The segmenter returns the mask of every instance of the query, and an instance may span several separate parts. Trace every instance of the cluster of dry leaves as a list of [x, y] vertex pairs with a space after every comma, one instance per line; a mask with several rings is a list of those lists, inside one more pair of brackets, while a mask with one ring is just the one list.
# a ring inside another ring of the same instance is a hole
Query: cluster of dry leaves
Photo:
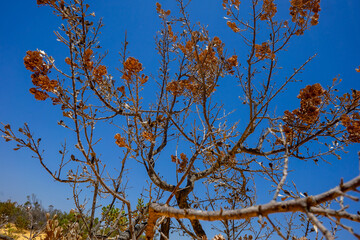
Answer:
[[58, 82], [55, 80], [50, 80], [48, 76], [49, 72], [52, 67], [52, 65], [45, 62], [41, 52], [39, 51], [27, 51], [27, 55], [24, 58], [24, 64], [27, 69], [34, 73], [31, 75], [32, 81], [35, 87], [30, 89], [30, 93], [34, 94], [36, 100], [45, 100], [49, 97], [48, 92], [54, 92], [58, 85]]

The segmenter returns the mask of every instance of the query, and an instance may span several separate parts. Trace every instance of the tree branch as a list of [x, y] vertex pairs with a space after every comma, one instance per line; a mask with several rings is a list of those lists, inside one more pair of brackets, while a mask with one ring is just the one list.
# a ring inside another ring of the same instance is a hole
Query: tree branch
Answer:
[[[292, 200], [280, 202], [272, 202], [261, 205], [253, 206], [246, 208], [234, 210], [206, 211], [191, 209], [178, 209], [171, 207], [165, 206], [155, 203], [151, 203], [150, 207], [155, 213], [163, 216], [172, 217], [179, 219], [182, 218], [204, 220], [209, 221], [237, 219], [247, 219], [255, 217], [264, 216], [275, 213], [288, 212], [302, 212], [307, 213], [309, 209], [312, 210], [312, 207], [318, 206], [320, 204], [334, 199], [349, 191], [354, 190], [360, 186], [360, 175], [343, 184], [323, 193], [305, 198], [294, 199]], [[329, 214], [334, 214], [334, 211], [329, 211]], [[320, 213], [317, 207], [314, 210]], [[326, 214], [327, 210], [326, 210], [321, 214]], [[338, 216], [343, 216], [346, 214], [340, 214]]]

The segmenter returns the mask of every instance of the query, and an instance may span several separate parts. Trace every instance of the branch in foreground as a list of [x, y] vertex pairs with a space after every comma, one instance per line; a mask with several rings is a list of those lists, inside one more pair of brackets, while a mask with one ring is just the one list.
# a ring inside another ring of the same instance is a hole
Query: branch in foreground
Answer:
[[[248, 219], [253, 217], [266, 216], [270, 214], [285, 212], [302, 212], [306, 213], [312, 211], [312, 207], [315, 207], [322, 203], [332, 200], [340, 196], [343, 196], [346, 192], [354, 190], [360, 186], [360, 175], [351, 180], [325, 192], [317, 195], [304, 198], [295, 199], [287, 201], [279, 202], [272, 201], [266, 204], [248, 207], [248, 208], [234, 210], [206, 211], [191, 209], [177, 209], [172, 207], [161, 205], [157, 203], [151, 203], [150, 208], [156, 215], [172, 217], [179, 219], [182, 218], [203, 220], [207, 221], [226, 220]], [[314, 213], [325, 216], [328, 214], [327, 210], [321, 211], [316, 211], [315, 209]], [[360, 222], [360, 218], [353, 218], [353, 221]], [[333, 209], [329, 211], [330, 215], [333, 215]], [[338, 217], [342, 217], [343, 215], [339, 213]]]

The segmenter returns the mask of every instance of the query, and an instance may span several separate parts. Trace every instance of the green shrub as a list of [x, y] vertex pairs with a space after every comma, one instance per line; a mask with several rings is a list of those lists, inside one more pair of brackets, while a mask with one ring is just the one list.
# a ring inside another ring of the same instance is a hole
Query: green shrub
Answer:
[[30, 225], [30, 223], [31, 223], [29, 219], [26, 215], [26, 213], [20, 213], [22, 214], [18, 214], [15, 219], [14, 223], [17, 228], [22, 229], [29, 229]]
[[19, 210], [19, 209], [16, 202], [12, 202], [9, 200], [5, 201], [7, 202], [0, 202], [0, 223], [11, 222], [14, 220], [14, 215], [15, 217]]

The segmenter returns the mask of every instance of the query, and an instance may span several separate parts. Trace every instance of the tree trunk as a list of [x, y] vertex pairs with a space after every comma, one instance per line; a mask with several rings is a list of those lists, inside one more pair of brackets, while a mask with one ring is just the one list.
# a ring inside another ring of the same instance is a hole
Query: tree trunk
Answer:
[[160, 236], [160, 240], [165, 240], [169, 239], [170, 223], [171, 223], [170, 218], [165, 218], [165, 219], [161, 225], [161, 230], [162, 234]]
[[[187, 201], [187, 194], [184, 194], [183, 191], [179, 191], [175, 196], [178, 203], [179, 208], [183, 209], [187, 209], [190, 208], [190, 207]], [[196, 235], [197, 235], [201, 240], [204, 236], [206, 240], [206, 234], [202, 227], [199, 220], [195, 219], [194, 220], [190, 220], [191, 224]]]

